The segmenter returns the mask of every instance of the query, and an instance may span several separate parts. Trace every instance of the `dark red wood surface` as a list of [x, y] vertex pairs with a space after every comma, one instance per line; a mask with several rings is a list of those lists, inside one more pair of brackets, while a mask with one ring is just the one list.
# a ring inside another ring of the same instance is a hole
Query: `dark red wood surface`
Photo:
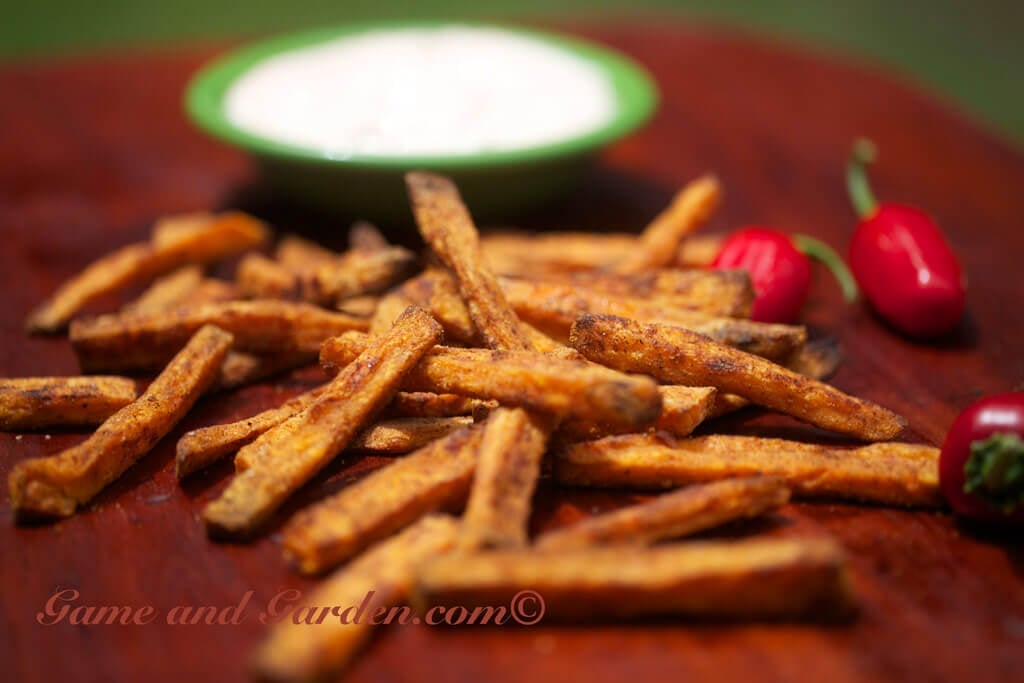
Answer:
[[[713, 224], [721, 230], [751, 221], [814, 234], [841, 246], [854, 226], [841, 183], [843, 160], [853, 136], [868, 133], [883, 151], [874, 175], [878, 195], [928, 207], [945, 227], [969, 274], [969, 314], [956, 336], [925, 347], [894, 336], [859, 307], [841, 307], [835, 285], [822, 275], [806, 312], [807, 322], [840, 338], [848, 359], [834, 383], [897, 410], [909, 419], [915, 437], [938, 444], [957, 411], [983, 394], [1023, 387], [1024, 352], [1024, 154], [933, 98], [876, 71], [740, 37], [653, 23], [581, 28], [579, 32], [625, 50], [650, 67], [662, 87], [662, 109], [648, 129], [609, 150], [575, 193], [557, 206], [517, 220], [527, 227], [608, 230], [637, 229], [687, 180], [708, 168], [720, 174], [728, 199]], [[828, 504], [797, 504], [767, 522], [733, 529], [728, 533], [833, 533], [850, 551], [863, 611], [850, 626], [653, 624], [457, 629], [395, 627], [380, 635], [350, 672], [350, 680], [550, 680], [991, 681], [1024, 680], [1024, 549], [1019, 532], [996, 532], [958, 523], [947, 514]], [[312, 384], [315, 371], [203, 401], [160, 446], [78, 516], [50, 526], [16, 528], [6, 499], [0, 505], [0, 679], [14, 681], [227, 681], [244, 679], [244, 662], [264, 630], [256, 617], [261, 606], [282, 588], [312, 585], [285, 568], [274, 533], [250, 545], [219, 545], [207, 541], [196, 513], [223, 485], [231, 467], [221, 467], [179, 488], [172, 474], [173, 442], [185, 429], [255, 413]], [[29, 309], [85, 263], [122, 243], [143, 238], [152, 219], [169, 212], [238, 206], [338, 245], [346, 222], [287, 207], [255, 185], [246, 159], [192, 131], [180, 112], [180, 94], [189, 74], [216, 51], [205, 49], [167, 54], [135, 54], [0, 68], [0, 256], [4, 301], [0, 314], [0, 375], [74, 374], [77, 366], [65, 339], [26, 338], [21, 323]], [[233, 626], [42, 626], [35, 617], [58, 586], [76, 588], [83, 604], [152, 605], [162, 613], [179, 604], [227, 606], [254, 590], [243, 624]], [[537, 499], [536, 529], [631, 501], [631, 495], [557, 491], [544, 483]], [[79, 432], [47, 435], [0, 434], [0, 477], [21, 459], [58, 451], [84, 438]], [[307, 501], [380, 464], [381, 460], [343, 459], [302, 495]], [[732, 425], [762, 423], [749, 412]]]

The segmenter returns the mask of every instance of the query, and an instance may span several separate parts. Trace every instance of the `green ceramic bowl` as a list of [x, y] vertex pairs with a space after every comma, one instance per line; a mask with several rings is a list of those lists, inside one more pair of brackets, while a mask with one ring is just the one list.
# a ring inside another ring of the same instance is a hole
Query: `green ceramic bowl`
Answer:
[[355, 155], [343, 159], [244, 132], [225, 116], [223, 101], [233, 82], [247, 70], [268, 57], [339, 38], [376, 30], [418, 27], [440, 27], [454, 22], [363, 22], [284, 35], [237, 49], [205, 66], [191, 80], [185, 94], [185, 109], [193, 122], [210, 135], [249, 152], [258, 163], [269, 186], [288, 198], [317, 208], [380, 221], [408, 220], [410, 216], [402, 176], [407, 170], [422, 169], [447, 174], [455, 180], [473, 213], [496, 220], [550, 200], [567, 190], [601, 148], [629, 134], [648, 120], [657, 106], [657, 90], [649, 74], [633, 60], [613, 50], [574, 38], [528, 29], [496, 27], [531, 36], [570, 52], [597, 67], [610, 81], [617, 104], [615, 115], [603, 126], [584, 135], [541, 146], [522, 149], [455, 156], [410, 156], [406, 157]]

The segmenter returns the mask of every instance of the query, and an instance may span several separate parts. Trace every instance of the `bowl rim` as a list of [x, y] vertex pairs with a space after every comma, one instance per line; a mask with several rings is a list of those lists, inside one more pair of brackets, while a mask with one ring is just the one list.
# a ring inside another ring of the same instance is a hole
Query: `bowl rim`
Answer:
[[[354, 22], [286, 33], [241, 46], [207, 62], [191, 77], [185, 89], [183, 103], [186, 114], [193, 124], [211, 136], [262, 157], [309, 164], [387, 169], [430, 168], [439, 170], [492, 167], [505, 164], [538, 162], [582, 155], [596, 150], [633, 132], [652, 117], [659, 102], [659, 93], [653, 77], [639, 62], [614, 49], [573, 36], [513, 24], [466, 20], [381, 20]], [[228, 89], [243, 74], [262, 60], [288, 51], [310, 47], [334, 39], [373, 31], [437, 27], [462, 26], [499, 29], [534, 38], [567, 51], [597, 67], [611, 84], [616, 105], [615, 114], [604, 124], [583, 134], [533, 147], [455, 155], [416, 155], [394, 156], [356, 154], [346, 155], [294, 145], [247, 132], [231, 122], [224, 111], [223, 102]]]

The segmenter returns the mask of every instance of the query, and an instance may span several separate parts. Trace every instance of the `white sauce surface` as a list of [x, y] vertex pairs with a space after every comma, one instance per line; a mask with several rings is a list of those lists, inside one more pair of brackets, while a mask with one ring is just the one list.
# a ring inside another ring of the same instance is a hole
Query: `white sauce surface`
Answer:
[[226, 116], [238, 127], [255, 135], [343, 158], [353, 155], [391, 156], [422, 155], [450, 156], [527, 148], [576, 137], [601, 127], [615, 115], [615, 97], [606, 76], [594, 66], [571, 53], [534, 38], [499, 29], [453, 25], [435, 28], [412, 28], [368, 32], [277, 55], [254, 65], [231, 85], [225, 97]]

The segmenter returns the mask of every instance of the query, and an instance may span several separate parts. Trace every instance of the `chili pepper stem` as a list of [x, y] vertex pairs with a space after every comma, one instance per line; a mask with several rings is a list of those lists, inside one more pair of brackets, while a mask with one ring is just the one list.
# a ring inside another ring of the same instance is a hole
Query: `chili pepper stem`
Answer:
[[858, 216], [862, 219], [869, 217], [876, 209], [877, 203], [869, 184], [866, 167], [874, 161], [877, 155], [876, 148], [873, 142], [865, 138], [860, 138], [855, 141], [847, 167], [847, 189], [852, 204]]
[[839, 254], [827, 244], [820, 240], [803, 234], [792, 235], [792, 240], [797, 249], [806, 255], [824, 264], [836, 279], [842, 290], [844, 298], [847, 302], [855, 302], [858, 296], [858, 288], [854, 277]]
[[1024, 442], [1016, 434], [997, 432], [985, 439], [973, 442], [970, 447], [971, 453], [964, 466], [965, 480], [964, 491], [983, 499], [995, 508], [1009, 515], [1024, 502]]

